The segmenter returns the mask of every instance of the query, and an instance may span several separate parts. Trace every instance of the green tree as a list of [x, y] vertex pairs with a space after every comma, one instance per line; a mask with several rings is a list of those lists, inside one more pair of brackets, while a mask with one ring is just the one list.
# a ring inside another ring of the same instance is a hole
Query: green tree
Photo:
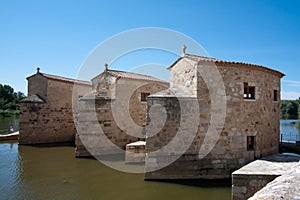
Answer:
[[286, 111], [289, 116], [289, 118], [294, 119], [298, 119], [298, 103], [294, 101], [292, 101], [288, 103], [287, 106]]
[[13, 111], [19, 110], [19, 102], [26, 96], [21, 92], [14, 92], [14, 90], [11, 86], [7, 85], [4, 85], [0, 84], [0, 111], [6, 113]]
[[281, 118], [284, 119], [298, 119], [299, 115], [299, 105], [300, 101], [298, 100], [284, 100], [282, 101], [281, 102]]

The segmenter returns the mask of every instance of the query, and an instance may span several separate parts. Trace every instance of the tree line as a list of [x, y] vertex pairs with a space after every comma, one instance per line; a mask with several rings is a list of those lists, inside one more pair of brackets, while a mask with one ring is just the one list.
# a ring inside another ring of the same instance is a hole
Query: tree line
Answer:
[[4, 85], [0, 84], [0, 115], [3, 116], [10, 116], [15, 114], [19, 114], [19, 104], [22, 99], [26, 97], [23, 92], [15, 92], [13, 88], [12, 87], [8, 85]]
[[300, 119], [300, 98], [297, 100], [282, 100], [281, 103], [280, 107], [281, 111], [281, 119]]

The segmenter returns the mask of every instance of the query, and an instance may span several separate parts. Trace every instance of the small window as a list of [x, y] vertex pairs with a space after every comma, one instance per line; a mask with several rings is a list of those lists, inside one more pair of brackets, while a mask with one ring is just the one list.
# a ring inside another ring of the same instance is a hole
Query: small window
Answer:
[[255, 87], [253, 86], [249, 86], [248, 83], [244, 83], [244, 99], [255, 99]]
[[253, 151], [255, 148], [255, 136], [247, 136], [247, 151]]
[[147, 97], [151, 94], [149, 93], [141, 93], [141, 101], [147, 101]]
[[278, 101], [278, 90], [274, 90], [273, 97], [274, 97], [274, 101]]

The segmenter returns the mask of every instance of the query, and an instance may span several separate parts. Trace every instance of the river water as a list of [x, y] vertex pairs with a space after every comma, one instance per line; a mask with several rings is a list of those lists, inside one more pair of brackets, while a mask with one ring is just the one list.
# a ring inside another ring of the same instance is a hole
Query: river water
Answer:
[[131, 200], [159, 200], [174, 199], [172, 200], [186, 199], [197, 200], [201, 199], [224, 200], [231, 198], [231, 187], [207, 188], [168, 183], [144, 181], [143, 174], [132, 174], [120, 172], [109, 168], [103, 165], [99, 161], [92, 159], [82, 159], [74, 158], [74, 147], [65, 146], [55, 147], [38, 147], [24, 146], [13, 143], [2, 142], [0, 145], [0, 199], [93, 199], [110, 200], [114, 199]]
[[290, 141], [288, 142], [300, 141], [300, 131], [299, 129], [295, 127], [294, 123], [295, 123], [299, 120], [280, 120], [280, 127], [281, 137], [282, 141]]
[[[217, 187], [213, 188], [209, 187], [199, 187], [168, 183], [144, 181], [143, 174], [132, 174], [120, 172], [109, 168], [105, 166], [98, 161], [93, 159], [78, 159], [74, 158], [74, 147], [67, 146], [51, 147], [44, 147], [20, 146], [15, 142], [0, 142], [0, 199], [97, 199], [106, 200], [117, 199], [132, 200], [139, 199], [143, 200], [178, 199], [201, 199], [222, 200], [231, 199], [231, 187]], [[281, 134], [283, 134], [283, 139], [288, 140], [300, 135], [299, 130], [294, 127], [291, 120], [281, 120]], [[6, 129], [12, 124], [18, 129], [18, 119], [14, 118], [4, 120], [0, 119], [1, 129]]]

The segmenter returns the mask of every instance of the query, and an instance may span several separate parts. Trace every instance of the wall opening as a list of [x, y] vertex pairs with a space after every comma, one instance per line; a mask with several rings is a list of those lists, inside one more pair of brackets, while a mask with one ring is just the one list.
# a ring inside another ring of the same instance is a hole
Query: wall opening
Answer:
[[273, 95], [273, 99], [274, 101], [278, 101], [279, 100], [278, 95], [278, 90], [274, 90]]
[[247, 136], [247, 151], [251, 151], [255, 150], [255, 136]]
[[246, 81], [244, 84], [244, 99], [255, 99], [255, 86], [249, 86], [249, 85]]
[[147, 97], [151, 94], [149, 93], [141, 93], [141, 101], [147, 101]]

